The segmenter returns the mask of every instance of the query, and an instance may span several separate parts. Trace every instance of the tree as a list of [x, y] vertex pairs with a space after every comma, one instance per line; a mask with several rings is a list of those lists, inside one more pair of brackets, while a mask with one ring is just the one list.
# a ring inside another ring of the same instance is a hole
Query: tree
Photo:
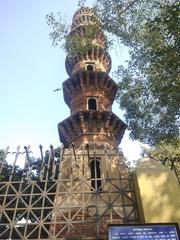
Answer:
[[[114, 39], [128, 47], [130, 57], [127, 68], [119, 66], [115, 75], [118, 82], [118, 89], [117, 100], [121, 109], [125, 111], [125, 118], [129, 128], [131, 138], [151, 145], [155, 145], [162, 141], [170, 142], [178, 140], [179, 134], [179, 129], [178, 120], [179, 122], [180, 82], [179, 66], [180, 60], [180, 16], [179, 10], [180, 6], [180, 2], [176, 0], [99, 0], [94, 2], [94, 12], [99, 16], [101, 24], [99, 26], [110, 38], [108, 46], [113, 46]], [[62, 39], [66, 40], [67, 27], [59, 32], [58, 25], [62, 27], [62, 22], [55, 21], [55, 15], [47, 21], [53, 29], [52, 39], [57, 43]]]
[[116, 73], [119, 80], [119, 89], [117, 97], [120, 107], [125, 110], [125, 117], [131, 132], [130, 135], [132, 139], [136, 139], [148, 144], [153, 145], [157, 144], [162, 141], [170, 142], [178, 138], [179, 132], [178, 119], [179, 121], [180, 83], [179, 67], [180, 57], [180, 43], [179, 38], [180, 34], [179, 17], [179, 12], [180, 2], [163, 5], [159, 3], [159, 11], [151, 21], [151, 19], [147, 19], [142, 29], [134, 37], [130, 30], [128, 42], [125, 37], [123, 42], [130, 48], [130, 58], [127, 68], [119, 67]]

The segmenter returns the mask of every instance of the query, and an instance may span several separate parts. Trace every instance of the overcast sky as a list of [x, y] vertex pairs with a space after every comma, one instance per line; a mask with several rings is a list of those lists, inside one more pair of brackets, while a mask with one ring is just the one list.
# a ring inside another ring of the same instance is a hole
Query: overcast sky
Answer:
[[[0, 3], [0, 148], [5, 148], [8, 144], [13, 151], [17, 145], [31, 145], [32, 149], [37, 149], [40, 143], [47, 149], [51, 143], [56, 147], [60, 145], [57, 127], [58, 122], [69, 116], [69, 111], [68, 106], [64, 103], [62, 91], [53, 92], [54, 89], [61, 87], [63, 81], [68, 78], [64, 65], [65, 57], [65, 53], [58, 47], [54, 48], [52, 45], [48, 35], [50, 30], [45, 19], [46, 14], [52, 12], [56, 13], [61, 11], [69, 23], [73, 14], [77, 9], [77, 0], [68, 0], [64, 1], [56, 0], [1, 0]], [[126, 133], [121, 145], [125, 156], [130, 160], [138, 158], [140, 153], [139, 143], [128, 140], [128, 133]], [[123, 63], [127, 57], [127, 50], [120, 46], [115, 50], [110, 52], [112, 59], [113, 66], [111, 72], [116, 69], [117, 65]], [[122, 118], [122, 113], [119, 109], [117, 104], [113, 104], [113, 111]]]

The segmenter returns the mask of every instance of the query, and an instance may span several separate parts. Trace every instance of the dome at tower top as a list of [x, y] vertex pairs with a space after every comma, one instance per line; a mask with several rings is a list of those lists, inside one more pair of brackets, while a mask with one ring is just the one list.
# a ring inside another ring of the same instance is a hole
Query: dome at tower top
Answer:
[[105, 36], [101, 28], [101, 23], [98, 17], [95, 13], [93, 8], [86, 7], [82, 7], [76, 11], [73, 17], [72, 22], [71, 30], [68, 35], [66, 41], [65, 47], [68, 54], [66, 60], [65, 64], [66, 70], [69, 76], [71, 76], [79, 71], [100, 71], [104, 72], [109, 73], [111, 66], [111, 58], [107, 51], [106, 52], [107, 46], [107, 41]]
[[100, 22], [93, 9], [88, 7], [83, 7], [79, 9], [78, 9], [73, 16], [72, 24], [71, 29], [73, 29], [79, 26], [85, 25], [89, 24], [100, 23]]
[[73, 16], [73, 22], [78, 16], [83, 15], [89, 15], [89, 16], [94, 14], [94, 12], [92, 8], [88, 7], [82, 7], [76, 11]]

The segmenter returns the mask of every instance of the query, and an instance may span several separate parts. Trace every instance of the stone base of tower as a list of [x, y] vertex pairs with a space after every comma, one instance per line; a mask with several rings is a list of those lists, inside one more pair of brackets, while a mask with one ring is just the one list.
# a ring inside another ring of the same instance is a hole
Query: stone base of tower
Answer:
[[[56, 209], [53, 214], [51, 227], [50, 231], [52, 235], [57, 237], [57, 239], [69, 238], [70, 239], [107, 239], [108, 228], [108, 224], [137, 223], [138, 221], [136, 203], [132, 183], [127, 176], [125, 169], [123, 157], [121, 153], [117, 153], [114, 149], [107, 144], [103, 143], [98, 145], [94, 143], [90, 143], [87, 149], [87, 145], [82, 145], [76, 149], [73, 145], [71, 148], [65, 149], [61, 165], [61, 173], [56, 195], [54, 209]], [[97, 174], [92, 173], [92, 166], [98, 166], [99, 170], [96, 168]], [[94, 161], [100, 162], [96, 165], [91, 163]]]
[[134, 180], [136, 192], [138, 208], [139, 210], [140, 219], [142, 223], [165, 223], [176, 222], [180, 225], [180, 189], [178, 181], [173, 172], [166, 167], [161, 164], [161, 163], [151, 159], [145, 158], [140, 161], [137, 167]]
[[[108, 228], [108, 224], [110, 224], [110, 218], [109, 214], [104, 214], [104, 216], [100, 218], [102, 219], [97, 219], [96, 216], [91, 216], [90, 214], [86, 213], [87, 214], [81, 213], [73, 212], [72, 211], [71, 216], [73, 219], [71, 226], [67, 226], [67, 222], [63, 224], [63, 223], [59, 224], [57, 223], [51, 226], [51, 230], [50, 231], [51, 233], [55, 232], [56, 237], [59, 239], [63, 238], [70, 239], [96, 239], [98, 238], [103, 239], [107, 239]], [[123, 224], [124, 222], [122, 218], [115, 212], [112, 215], [113, 220], [113, 224]], [[60, 218], [56, 220], [62, 223], [63, 219]], [[69, 213], [64, 213], [64, 217], [65, 215], [67, 219], [68, 217]], [[82, 221], [82, 216], [84, 216], [84, 218]]]

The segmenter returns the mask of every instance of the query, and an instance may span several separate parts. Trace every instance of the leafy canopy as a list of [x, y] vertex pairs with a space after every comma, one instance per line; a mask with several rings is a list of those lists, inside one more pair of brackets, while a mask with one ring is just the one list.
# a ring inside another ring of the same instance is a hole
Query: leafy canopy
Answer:
[[180, 89], [180, 74], [179, 76], [180, 50], [179, 48], [180, 44], [179, 38], [180, 34], [180, 26], [178, 22], [179, 18], [179, 3], [163, 5], [159, 3], [159, 12], [154, 19], [147, 19], [139, 33], [136, 33], [137, 36], [133, 37], [129, 36], [129, 41], [127, 45], [130, 49], [130, 59], [128, 62], [128, 66], [126, 69], [122, 66], [118, 68], [116, 75], [119, 79], [119, 92], [117, 98], [121, 108], [125, 110], [125, 117], [128, 123], [132, 138], [153, 145], [163, 140], [171, 141], [179, 135], [178, 121], [179, 117]]

